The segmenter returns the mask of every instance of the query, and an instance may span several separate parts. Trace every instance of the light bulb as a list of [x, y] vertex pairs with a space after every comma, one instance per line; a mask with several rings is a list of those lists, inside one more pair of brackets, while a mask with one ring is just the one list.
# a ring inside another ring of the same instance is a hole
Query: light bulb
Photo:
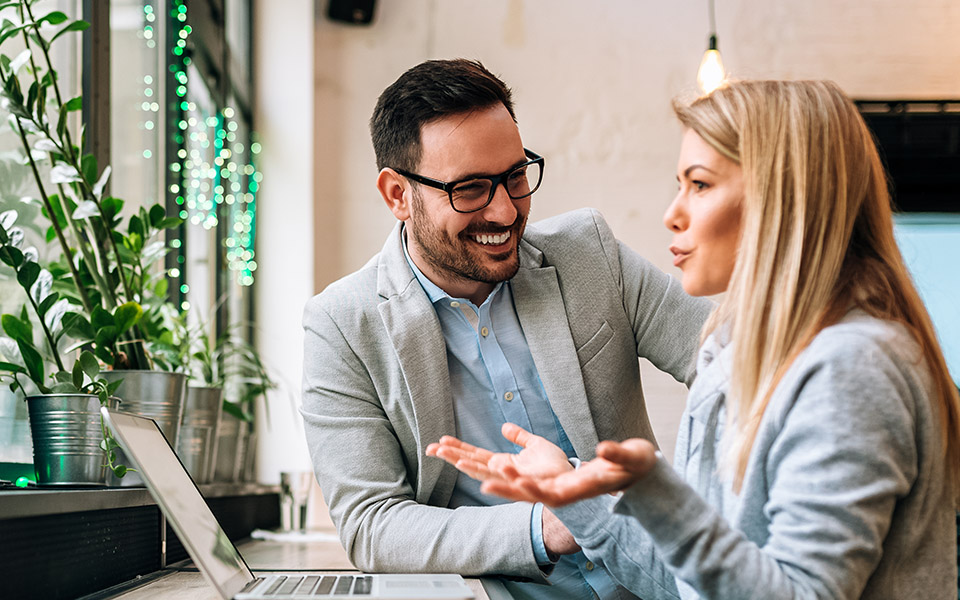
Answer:
[[704, 54], [698, 70], [697, 81], [699, 87], [703, 93], [708, 94], [717, 88], [722, 84], [726, 77], [720, 53], [717, 48], [716, 35], [711, 35], [709, 47]]

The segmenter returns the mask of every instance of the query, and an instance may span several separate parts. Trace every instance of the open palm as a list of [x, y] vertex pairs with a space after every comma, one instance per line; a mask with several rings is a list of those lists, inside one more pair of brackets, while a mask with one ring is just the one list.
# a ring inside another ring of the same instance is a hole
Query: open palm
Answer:
[[513, 500], [539, 502], [552, 506], [562, 506], [582, 499], [625, 489], [647, 474], [656, 462], [655, 448], [649, 441], [635, 438], [620, 443], [607, 441], [598, 445], [596, 458], [574, 470], [560, 448], [543, 438], [532, 434], [515, 425], [507, 423], [502, 428], [503, 436], [524, 448], [517, 454], [495, 453], [472, 446], [450, 436], [443, 437], [439, 444], [431, 444], [426, 454], [442, 458], [470, 476], [483, 482], [481, 491]]

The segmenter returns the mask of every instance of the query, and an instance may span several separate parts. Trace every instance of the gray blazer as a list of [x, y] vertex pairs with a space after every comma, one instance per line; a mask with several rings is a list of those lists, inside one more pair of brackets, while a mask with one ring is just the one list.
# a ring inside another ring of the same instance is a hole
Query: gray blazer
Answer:
[[[353, 563], [362, 570], [455, 572], [467, 575], [499, 574], [544, 580], [533, 554], [530, 530], [531, 505], [524, 503], [446, 509], [457, 477], [454, 467], [424, 455], [425, 447], [446, 434], [456, 435], [444, 339], [435, 310], [404, 258], [399, 223], [380, 252], [358, 271], [334, 283], [307, 303], [304, 315], [305, 343], [302, 413], [316, 474], [341, 540]], [[529, 225], [520, 246], [520, 269], [511, 282], [517, 313], [551, 405], [580, 458], [590, 459], [599, 440], [640, 436], [654, 439], [645, 408], [637, 356], [645, 357], [660, 369], [690, 384], [698, 335], [712, 304], [686, 296], [678, 282], [618, 242], [597, 211], [584, 209]]]

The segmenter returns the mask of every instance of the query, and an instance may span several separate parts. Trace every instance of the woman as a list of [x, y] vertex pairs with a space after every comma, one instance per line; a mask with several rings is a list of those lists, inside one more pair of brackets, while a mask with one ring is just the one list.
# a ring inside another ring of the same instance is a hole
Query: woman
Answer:
[[[680, 429], [673, 469], [646, 440], [600, 443], [596, 458], [574, 469], [555, 446], [508, 423], [503, 434], [525, 449], [516, 455], [493, 454], [446, 437], [426, 450], [484, 482], [485, 492], [552, 505], [591, 559], [603, 562], [616, 578], [641, 597], [724, 598], [952, 598], [957, 586], [955, 520], [960, 478], [960, 405], [932, 327], [895, 244], [886, 179], [871, 136], [853, 103], [830, 82], [745, 81], [731, 84], [674, 111], [685, 128], [678, 166], [679, 192], [663, 219], [674, 235], [672, 249], [686, 291], [694, 296], [727, 292], [704, 329], [694, 382]], [[622, 490], [619, 499], [603, 494]]]

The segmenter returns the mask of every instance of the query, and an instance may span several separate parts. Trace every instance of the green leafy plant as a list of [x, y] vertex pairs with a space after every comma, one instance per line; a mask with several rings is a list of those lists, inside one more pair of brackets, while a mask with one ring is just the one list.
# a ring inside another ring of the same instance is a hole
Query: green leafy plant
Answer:
[[[105, 405], [123, 380], [108, 382], [100, 376], [100, 363], [91, 351], [81, 351], [71, 367], [67, 367], [60, 350], [64, 336], [68, 335], [69, 329], [64, 327], [64, 320], [78, 314], [67, 312], [68, 302], [60, 298], [57, 292], [52, 290], [52, 276], [36, 260], [36, 249], [23, 247], [23, 232], [13, 226], [17, 215], [13, 210], [0, 214], [0, 261], [12, 269], [28, 300], [22, 307], [19, 316], [10, 314], [0, 315], [0, 326], [15, 346], [20, 357], [6, 356], [10, 351], [4, 352], [4, 360], [0, 362], [0, 379], [9, 377], [11, 391], [30, 395], [29, 382], [40, 394], [88, 394], [98, 396], [101, 405]], [[121, 478], [129, 469], [123, 465], [115, 464], [117, 445], [101, 419], [102, 440], [101, 447], [107, 455], [108, 467]], [[131, 324], [140, 316], [130, 314], [130, 307], [121, 306], [102, 329], [98, 333], [108, 329], [116, 329], [116, 322], [121, 319]], [[27, 305], [29, 305], [39, 324], [44, 344], [35, 344], [34, 328]], [[52, 362], [56, 368], [48, 375], [45, 366], [47, 362]]]
[[[141, 209], [129, 219], [126, 231], [121, 231], [123, 200], [105, 194], [111, 171], [109, 165], [101, 169], [93, 155], [81, 151], [86, 145], [85, 130], [81, 125], [78, 136], [70, 126], [72, 115], [82, 109], [82, 97], [65, 99], [60, 90], [58, 75], [50, 59], [50, 46], [65, 34], [86, 30], [88, 23], [71, 19], [58, 10], [38, 17], [33, 13], [34, 3], [29, 0], [0, 2], [0, 48], [9, 40], [22, 41], [22, 51], [14, 57], [0, 54], [0, 92], [4, 108], [11, 113], [10, 124], [21, 142], [25, 164], [29, 165], [39, 193], [40, 212], [48, 219], [47, 242], [57, 240], [63, 257], [51, 266], [58, 294], [84, 310], [67, 323], [68, 330], [84, 343], [91, 343], [97, 358], [113, 368], [149, 369], [154, 366], [147, 350], [152, 340], [161, 342], [167, 334], [161, 314], [167, 291], [163, 276], [150, 269], [166, 251], [165, 243], [153, 239], [160, 233], [183, 223], [179, 217], [168, 217], [160, 204]], [[41, 166], [50, 166], [46, 180], [41, 174]]]

